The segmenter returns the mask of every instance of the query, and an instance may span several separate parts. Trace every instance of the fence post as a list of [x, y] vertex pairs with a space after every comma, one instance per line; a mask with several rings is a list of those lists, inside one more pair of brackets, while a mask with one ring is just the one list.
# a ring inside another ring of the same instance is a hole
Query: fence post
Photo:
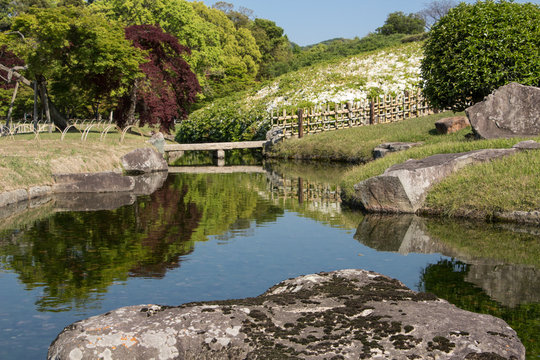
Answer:
[[303, 109], [299, 109], [298, 112], [298, 138], [302, 138], [303, 136]]
[[374, 123], [375, 116], [374, 111], [375, 113], [374, 104], [374, 100], [372, 97], [369, 103], [370, 105], [370, 125], [373, 125]]

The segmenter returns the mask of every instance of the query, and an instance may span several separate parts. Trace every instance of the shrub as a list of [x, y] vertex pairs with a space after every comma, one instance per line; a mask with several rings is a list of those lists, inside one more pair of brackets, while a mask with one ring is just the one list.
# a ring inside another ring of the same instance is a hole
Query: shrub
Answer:
[[520, 4], [502, 0], [497, 2], [488, 0], [478, 2], [472, 5], [463, 3], [450, 10], [448, 14], [432, 27], [424, 47], [424, 58], [421, 66], [422, 76], [424, 80], [424, 94], [433, 106], [440, 108], [450, 108], [456, 111], [460, 111], [479, 101], [499, 87], [511, 82], [518, 82], [525, 85], [540, 86], [540, 6], [530, 3]]
[[238, 96], [232, 96], [217, 100], [211, 104], [192, 113], [189, 118], [181, 122], [177, 127], [176, 141], [180, 143], [228, 142], [231, 141], [242, 141], [261, 140], [265, 138], [266, 133], [270, 127], [270, 123], [268, 118], [268, 114], [262, 105], [246, 104]]

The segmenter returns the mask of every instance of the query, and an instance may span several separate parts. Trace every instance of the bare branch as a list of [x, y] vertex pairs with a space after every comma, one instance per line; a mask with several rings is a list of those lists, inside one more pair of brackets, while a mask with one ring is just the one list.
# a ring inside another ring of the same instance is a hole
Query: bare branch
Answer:
[[8, 75], [7, 79], [6, 79], [2, 77], [2, 79], [9, 83], [11, 82], [13, 76], [17, 81], [21, 81], [24, 84], [28, 86], [32, 86], [32, 82], [26, 78], [21, 74], [13, 69], [17, 68], [23, 70], [27, 67], [23, 67], [17, 66], [13, 68], [10, 68], [2, 64], [0, 64], [0, 70], [5, 71], [6, 71]]
[[433, 0], [432, 2], [425, 4], [425, 8], [418, 13], [424, 20], [426, 24], [426, 28], [430, 29], [432, 25], [439, 21], [443, 17], [454, 7], [457, 6], [457, 2], [454, 0]]
[[26, 39], [24, 35], [19, 31], [12, 31], [4, 33], [8, 35], [12, 34], [16, 34], [19, 35], [26, 43]]

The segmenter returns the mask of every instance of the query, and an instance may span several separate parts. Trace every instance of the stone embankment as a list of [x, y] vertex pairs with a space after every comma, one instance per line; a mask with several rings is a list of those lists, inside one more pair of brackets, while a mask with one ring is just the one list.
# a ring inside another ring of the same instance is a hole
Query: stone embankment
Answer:
[[129, 306], [80, 321], [66, 327], [49, 348], [48, 358], [53, 360], [106, 358], [113, 359], [242, 359], [250, 358], [283, 359], [287, 358], [316, 359], [525, 359], [525, 351], [516, 334], [503, 320], [490, 316], [464, 311], [430, 294], [413, 292], [398, 281], [376, 273], [363, 270], [342, 270], [334, 272], [308, 275], [283, 281], [258, 297], [234, 300], [185, 304], [177, 307], [150, 305]]
[[[0, 193], [0, 208], [19, 203], [30, 202], [36, 199], [53, 195], [59, 199], [61, 204], [65, 204], [68, 209], [78, 209], [85, 210], [114, 208], [115, 204], [132, 200], [133, 196], [115, 197], [99, 196], [104, 193], [124, 193], [134, 195], [149, 194], [158, 189], [166, 178], [167, 164], [161, 155], [155, 150], [151, 148], [140, 148], [127, 154], [121, 158], [123, 172], [137, 176], [125, 176], [118, 172], [108, 172], [73, 174], [53, 174], [54, 183], [50, 186], [37, 186]], [[85, 205], [84, 199], [91, 200]], [[87, 197], [83, 194], [92, 194]]]

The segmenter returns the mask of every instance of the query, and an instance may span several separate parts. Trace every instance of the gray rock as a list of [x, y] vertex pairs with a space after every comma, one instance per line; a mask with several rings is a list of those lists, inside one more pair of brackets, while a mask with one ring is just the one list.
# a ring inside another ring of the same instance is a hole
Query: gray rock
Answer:
[[131, 192], [103, 193], [97, 193], [87, 192], [85, 193], [61, 193], [55, 194], [55, 211], [61, 212], [68, 211], [89, 211], [114, 210], [127, 205], [131, 205], [136, 201], [136, 196]]
[[133, 191], [135, 185], [134, 178], [113, 172], [101, 172], [99, 173], [62, 174], [54, 174], [53, 176], [55, 183], [52, 188], [54, 193], [83, 193], [118, 192]]
[[52, 192], [52, 187], [50, 186], [34, 186], [29, 189], [28, 193], [29, 199], [33, 199], [38, 197], [42, 197], [50, 195]]
[[506, 221], [520, 223], [538, 225], [540, 226], [540, 211], [513, 211], [509, 212], [496, 212], [494, 215], [495, 220], [500, 221]]
[[135, 183], [133, 191], [135, 195], [149, 195], [161, 188], [167, 178], [168, 173], [164, 172], [156, 172], [152, 173], [149, 173], [136, 176], [133, 177]]
[[266, 134], [266, 140], [270, 143], [267, 143], [267, 147], [275, 144], [283, 140], [284, 136], [284, 132], [282, 128], [278, 127], [272, 127]]
[[137, 174], [153, 172], [166, 171], [169, 169], [166, 161], [160, 153], [154, 149], [150, 148], [140, 148], [132, 151], [121, 158], [121, 164], [124, 171], [129, 174]]
[[373, 152], [373, 158], [376, 159], [384, 157], [387, 153], [392, 152], [396, 152], [406, 150], [412, 147], [417, 146], [423, 144], [419, 142], [417, 143], [407, 142], [389, 142], [387, 143], [383, 143], [374, 148]]
[[523, 141], [518, 143], [513, 146], [513, 148], [520, 150], [540, 150], [540, 143], [537, 142], [533, 140], [526, 140], [528, 141]]
[[455, 116], [453, 117], [445, 118], [437, 121], [435, 124], [436, 129], [439, 134], [448, 134], [453, 133], [470, 126], [470, 122], [466, 116]]
[[387, 169], [382, 175], [370, 178], [355, 185], [356, 196], [367, 211], [376, 212], [413, 213], [422, 207], [430, 187], [466, 165], [495, 159], [515, 153], [517, 149], [488, 149], [454, 154], [438, 154], [419, 160], [409, 160], [404, 163], [395, 165]]
[[284, 281], [257, 297], [238, 300], [185, 304], [179, 307], [152, 305], [129, 306], [77, 322], [65, 328], [49, 348], [48, 359], [167, 359], [283, 359], [287, 358], [326, 359], [334, 358], [349, 359], [367, 358], [376, 359], [461, 359], [485, 356], [490, 353], [506, 358], [525, 359], [525, 351], [516, 334], [503, 320], [487, 315], [477, 314], [462, 310], [430, 294], [414, 292], [396, 280], [366, 270], [342, 270], [333, 272], [308, 275]]
[[28, 200], [28, 191], [24, 189], [20, 189], [16, 190], [0, 193], [0, 207], [1, 207], [12, 204], [22, 201]]
[[496, 90], [482, 101], [470, 107], [465, 110], [474, 131], [477, 136], [485, 139], [514, 137], [521, 136], [535, 136], [540, 134], [540, 87], [525, 86], [515, 83], [511, 83]]
[[157, 150], [159, 153], [164, 154], [165, 137], [164, 136], [161, 132], [156, 132], [158, 133], [153, 134], [149, 140], [147, 142], [154, 146]]

